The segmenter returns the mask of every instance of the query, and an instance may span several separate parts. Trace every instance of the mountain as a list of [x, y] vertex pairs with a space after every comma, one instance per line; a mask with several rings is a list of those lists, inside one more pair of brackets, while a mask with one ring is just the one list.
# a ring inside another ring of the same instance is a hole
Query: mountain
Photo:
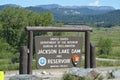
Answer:
[[34, 7], [40, 7], [44, 9], [48, 9], [49, 10], [50, 9], [62, 7], [63, 6], [61, 6], [57, 4], [51, 4], [47, 5], [38, 5]]
[[[42, 13], [49, 12], [53, 14], [54, 16], [55, 21], [58, 22], [62, 22], [66, 24], [84, 24], [88, 23], [92, 24], [90, 23], [94, 24], [93, 23], [98, 25], [99, 24], [113, 24], [111, 25], [115, 24], [120, 25], [120, 10], [116, 10], [116, 9], [110, 6], [63, 6], [55, 4], [52, 4], [48, 5], [39, 5], [35, 6], [23, 7], [21, 7], [31, 11], [38, 13]], [[0, 10], [2, 10], [7, 7], [16, 6], [18, 5], [2, 5], [1, 7], [0, 5]]]
[[84, 6], [86, 7], [93, 10], [108, 10], [109, 11], [114, 10], [116, 9], [110, 6]]
[[33, 6], [36, 7], [40, 7], [44, 9], [48, 9], [61, 8], [68, 8], [72, 9], [81, 8], [86, 8], [94, 10], [114, 10], [116, 9], [110, 6], [63, 6], [56, 4], [49, 4], [47, 5], [43, 5]]
[[62, 7], [50, 9], [50, 11], [56, 14], [60, 14], [69, 15], [90, 15], [103, 14], [114, 10], [112, 9], [101, 9], [96, 7], [96, 9], [94, 8], [95, 9], [91, 9], [89, 8], [93, 8], [89, 6], [90, 7], [68, 7], [70, 8], [66, 7]]
[[[51, 4], [47, 5], [42, 5], [34, 6], [30, 7], [30, 9], [31, 7], [33, 11], [38, 12], [36, 13], [41, 13], [41, 10], [40, 12], [39, 8], [43, 8], [44, 9], [48, 12], [48, 11], [51, 12], [56, 15], [56, 14], [71, 15], [91, 15], [102, 14], [115, 10], [113, 7], [109, 6], [63, 6], [56, 4]], [[39, 10], [36, 11], [35, 8], [36, 8]], [[29, 7], [27, 7], [26, 9], [29, 9]]]
[[[24, 8], [38, 13], [51, 12], [55, 15], [59, 14], [66, 15], [91, 15], [102, 14], [115, 10], [113, 7], [109, 6], [63, 6], [56, 4], [51, 4], [47, 5], [42, 5], [32, 6], [26, 7]], [[15, 7], [19, 5], [11, 4], [7, 4], [5, 5], [1, 5], [0, 7], [0, 11], [7, 7]]]
[[104, 14], [94, 15], [58, 15], [60, 16], [56, 15], [55, 16], [55, 20], [58, 22], [62, 21], [63, 23], [68, 24], [83, 24], [87, 23], [102, 24], [107, 24], [105, 23], [110, 24], [119, 24], [120, 26], [120, 10], [115, 10]]
[[41, 7], [35, 7], [29, 6], [31, 7], [25, 7], [25, 9], [38, 13], [40, 13], [51, 12], [49, 10], [45, 9], [44, 9]]
[[0, 5], [0, 11], [1, 11], [6, 8], [9, 7], [21, 7], [15, 4], [6, 4], [4, 5]]
[[30, 10], [30, 7], [27, 7], [26, 9], [39, 13], [43, 12], [39, 9], [41, 9], [45, 10], [44, 12], [49, 12], [53, 13], [54, 17], [56, 22], [62, 22], [66, 24], [83, 24], [88, 23], [101, 24], [105, 24], [106, 27], [106, 23], [108, 27], [108, 24], [119, 24], [120, 22], [120, 10], [116, 10], [116, 9], [110, 6], [63, 6], [55, 4], [49, 4], [51, 5], [46, 5], [32, 6]]

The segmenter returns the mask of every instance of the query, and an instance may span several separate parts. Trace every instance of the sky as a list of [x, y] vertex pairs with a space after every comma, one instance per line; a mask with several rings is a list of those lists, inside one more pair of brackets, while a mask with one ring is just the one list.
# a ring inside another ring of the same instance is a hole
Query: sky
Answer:
[[32, 6], [40, 5], [51, 4], [58, 4], [64, 6], [111, 6], [117, 9], [120, 9], [120, 0], [0, 0], [0, 5], [9, 4], [14, 4], [19, 5], [23, 7]]

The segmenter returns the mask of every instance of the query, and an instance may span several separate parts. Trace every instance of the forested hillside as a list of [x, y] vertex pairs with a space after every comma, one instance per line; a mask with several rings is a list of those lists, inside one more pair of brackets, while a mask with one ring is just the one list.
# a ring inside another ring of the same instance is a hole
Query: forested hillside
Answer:
[[[75, 25], [82, 24], [91, 26], [104, 27], [110, 27], [114, 25], [120, 25], [120, 10], [117, 10], [112, 7], [108, 6], [98, 6], [100, 7], [96, 6], [63, 6], [55, 4], [50, 4], [52, 5], [42, 5], [36, 6], [24, 7], [24, 9], [31, 10], [29, 11], [35, 12], [40, 14], [43, 13], [49, 12], [53, 14], [54, 18], [55, 21], [57, 22], [61, 22], [65, 24], [71, 24]], [[2, 9], [5, 8], [9, 6], [17, 6], [15, 5], [2, 5], [4, 6], [0, 6], [0, 10], [4, 10]]]
[[106, 27], [110, 27], [114, 25], [120, 25], [120, 10], [114, 10], [116, 11], [112, 11], [110, 12], [105, 14], [95, 15], [58, 15], [60, 16], [55, 15], [55, 20], [59, 22], [60, 21], [61, 21], [66, 24], [89, 24], [94, 25], [99, 27], [100, 26]]
[[[77, 24], [75, 25], [79, 24], [83, 24], [91, 26], [95, 26], [110, 27], [114, 25], [120, 25], [120, 10], [117, 10], [112, 7], [108, 6], [99, 6], [101, 7], [93, 6], [62, 6], [54, 4], [50, 4], [52, 5], [42, 5], [38, 6], [28, 7], [25, 9], [31, 10], [31, 11], [39, 13], [44, 12], [49, 12], [53, 13], [54, 17], [56, 22], [63, 22], [65, 24], [72, 24], [74, 25]], [[43, 8], [45, 10], [43, 11], [38, 9]]]

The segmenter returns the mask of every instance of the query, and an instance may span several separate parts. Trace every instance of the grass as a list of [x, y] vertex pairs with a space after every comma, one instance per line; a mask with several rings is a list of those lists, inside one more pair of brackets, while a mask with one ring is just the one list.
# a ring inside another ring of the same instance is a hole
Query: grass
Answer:
[[[90, 42], [94, 44], [95, 44], [96, 47], [96, 49], [98, 45], [97, 44], [99, 40], [99, 39], [103, 38], [104, 39], [110, 39], [112, 42], [112, 48], [113, 46], [112, 51], [113, 49], [112, 54], [112, 56], [115, 55], [113, 58], [117, 57], [116, 58], [119, 56], [117, 55], [120, 51], [120, 36], [119, 38], [120, 34], [120, 26], [115, 26], [111, 28], [93, 28], [93, 30], [90, 35]], [[64, 35], [62, 36], [82, 36], [83, 38], [83, 51], [84, 49], [84, 42], [85, 44], [84, 40], [85, 41], [84, 37], [85, 33], [83, 32], [64, 32]], [[107, 58], [112, 58], [110, 56]]]
[[96, 64], [97, 62], [97, 67], [114, 67], [112, 66], [116, 67], [120, 66], [120, 61], [97, 61]]
[[96, 53], [97, 57], [102, 58], [117, 59], [118, 61], [120, 58], [120, 46], [116, 46], [112, 47], [112, 52], [111, 50], [110, 54], [106, 55], [107, 54], [99, 55], [98, 52], [98, 47], [96, 47]]
[[[0, 59], [0, 71], [4, 71], [13, 70], [19, 70], [19, 63], [12, 63], [10, 59]], [[32, 64], [32, 68], [34, 69], [38, 69], [36, 67], [36, 60], [33, 60]]]
[[[91, 32], [91, 34], [90, 38], [91, 42], [95, 44], [96, 46], [96, 51], [97, 57], [107, 58], [116, 59], [120, 59], [120, 36], [119, 38], [120, 34], [120, 26], [116, 26], [118, 27], [108, 28], [93, 28], [93, 32]], [[17, 63], [12, 64], [14, 63], [12, 63], [11, 58], [16, 57], [20, 57], [16, 55], [13, 55], [13, 53], [7, 52], [3, 52], [1, 53], [0, 54], [0, 70], [11, 70], [16, 69], [18, 70], [19, 68], [19, 64]], [[97, 52], [97, 44], [99, 40], [101, 37], [104, 38], [108, 38], [112, 40], [112, 52], [108, 55], [98, 55]], [[109, 61], [97, 61], [97, 67], [102, 66], [120, 66], [120, 62], [117, 62], [117, 64], [113, 62]], [[84, 50], [84, 35], [86, 35], [82, 32], [64, 32], [64, 36], [82, 36], [83, 38], [83, 52]], [[33, 64], [33, 69], [36, 69], [36, 62], [34, 59]], [[81, 66], [84, 66], [84, 61], [81, 61]]]
[[[113, 44], [111, 45], [116, 46], [120, 46], [120, 36], [119, 38], [120, 34], [120, 26], [114, 26], [116, 27], [108, 28], [93, 28], [93, 31], [91, 33], [90, 39], [92, 43], [97, 44], [100, 38], [107, 38], [111, 39]], [[85, 36], [84, 32], [66, 32], [65, 31], [64, 36], [82, 36], [83, 38], [84, 41], [84, 34]]]
[[0, 59], [0, 64], [2, 65], [11, 63], [11, 60], [9, 59]]
[[93, 28], [93, 32], [91, 34], [91, 41], [96, 44], [97, 44], [99, 39], [102, 38], [106, 38], [111, 39], [113, 44], [111, 45], [116, 46], [120, 46], [120, 36], [119, 38], [120, 34], [120, 27], [114, 27], [112, 28]]
[[0, 65], [0, 71], [4, 71], [13, 70], [19, 70], [19, 63], [14, 63], [16, 64], [4, 64]]

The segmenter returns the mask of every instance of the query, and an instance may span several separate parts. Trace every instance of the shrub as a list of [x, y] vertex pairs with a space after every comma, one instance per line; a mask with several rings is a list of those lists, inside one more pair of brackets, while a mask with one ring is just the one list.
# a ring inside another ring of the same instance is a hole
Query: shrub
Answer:
[[81, 77], [70, 74], [64, 74], [62, 80], [87, 80], [83, 77]]
[[112, 41], [110, 39], [106, 39], [100, 38], [100, 40], [98, 42], [98, 51], [99, 55], [105, 54], [103, 55], [109, 55], [111, 53], [112, 49]]
[[11, 59], [11, 62], [14, 63], [19, 63], [19, 59], [20, 53], [14, 53]]

